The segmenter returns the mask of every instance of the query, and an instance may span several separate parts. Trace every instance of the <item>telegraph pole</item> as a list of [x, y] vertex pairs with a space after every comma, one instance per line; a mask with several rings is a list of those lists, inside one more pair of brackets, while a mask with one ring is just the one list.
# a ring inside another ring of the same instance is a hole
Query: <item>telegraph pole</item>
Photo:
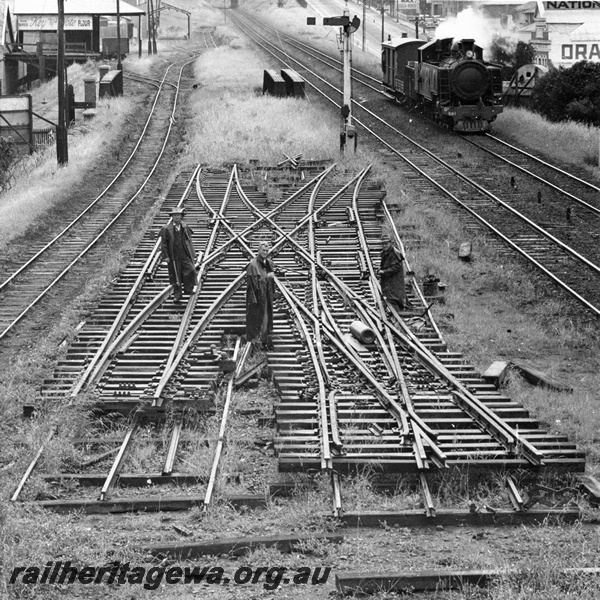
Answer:
[[362, 37], [362, 48], [363, 52], [365, 51], [366, 29], [366, 0], [363, 0], [363, 6], [362, 4], [363, 11], [362, 20], [363, 24]]
[[155, 17], [154, 4], [153, 0], [149, 0], [151, 19], [151, 45], [149, 45], [152, 54], [157, 54], [156, 35], [156, 22]]
[[146, 7], [147, 5], [147, 20], [148, 42], [148, 55], [152, 55], [152, 32], [151, 34], [152, 29], [151, 22], [151, 7], [150, 0], [147, 0]]
[[116, 65], [117, 70], [122, 71], [121, 54], [121, 29], [120, 6], [120, 0], [116, 0], [117, 20], [117, 40], [118, 52], [117, 67]]
[[157, 40], [156, 42], [157, 26], [156, 13], [154, 9], [154, 2], [151, 0], [152, 5], [152, 9], [153, 33], [152, 37], [153, 43], [153, 54], [156, 55], [157, 53]]
[[57, 35], [58, 39], [57, 60], [58, 90], [58, 115], [56, 131], [56, 139], [57, 159], [58, 165], [66, 165], [68, 162], [68, 142], [66, 120], [65, 58], [64, 19], [64, 0], [58, 0], [58, 12]]
[[424, 18], [420, 15], [416, 15], [415, 20], [415, 35], [416, 39], [419, 39], [419, 24], [420, 18]]
[[384, 33], [385, 25], [385, 13], [384, 6], [382, 3], [381, 10], [381, 42], [383, 43], [385, 40], [385, 31]]

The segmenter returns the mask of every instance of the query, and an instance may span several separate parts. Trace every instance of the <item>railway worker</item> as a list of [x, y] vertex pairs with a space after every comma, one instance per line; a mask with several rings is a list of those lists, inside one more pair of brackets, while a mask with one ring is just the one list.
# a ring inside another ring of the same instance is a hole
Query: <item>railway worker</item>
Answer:
[[246, 320], [246, 339], [258, 346], [260, 344], [263, 349], [272, 349], [273, 318], [274, 268], [272, 261], [268, 257], [270, 250], [269, 242], [264, 241], [259, 243], [258, 251], [255, 257], [247, 266]]
[[174, 287], [174, 303], [181, 302], [182, 293], [191, 294], [197, 282], [195, 266], [195, 253], [192, 240], [192, 230], [183, 222], [184, 208], [175, 208], [171, 211], [172, 221], [160, 231], [162, 256], [167, 260], [170, 282]]
[[404, 261], [404, 257], [398, 249], [393, 246], [392, 239], [389, 235], [382, 235], [382, 251], [379, 275], [381, 283], [382, 293], [389, 303], [397, 309], [402, 310], [409, 308], [405, 292]]

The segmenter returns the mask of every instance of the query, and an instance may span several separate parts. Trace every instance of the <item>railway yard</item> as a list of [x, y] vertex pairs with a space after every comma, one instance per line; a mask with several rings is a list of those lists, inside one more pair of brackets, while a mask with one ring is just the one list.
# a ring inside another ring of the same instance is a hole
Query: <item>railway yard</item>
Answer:
[[[389, 597], [521, 599], [597, 598], [600, 591], [598, 357], [600, 302], [600, 182], [598, 172], [555, 163], [517, 138], [498, 134], [458, 136], [383, 97], [376, 61], [355, 60], [352, 110], [358, 133], [358, 150], [338, 153], [341, 67], [335, 43], [327, 44], [325, 28], [300, 28], [306, 10], [257, 2], [227, 12], [194, 3], [192, 40], [165, 42], [154, 62], [125, 60], [125, 94], [136, 99], [136, 109], [110, 150], [100, 148], [98, 164], [52, 210], [52, 218], [33, 219], [25, 235], [4, 238], [0, 266], [1, 456], [2, 598], [296, 598]], [[276, 270], [272, 345], [259, 351], [245, 339], [246, 271], [260, 241], [269, 241]], [[174, 208], [183, 208], [197, 254], [198, 286], [176, 304], [158, 239]], [[408, 309], [399, 311], [382, 296], [378, 275], [383, 235], [389, 235], [406, 258]], [[301, 73], [305, 94], [276, 100], [260, 93], [264, 68]], [[93, 567], [92, 579], [56, 580], [66, 562], [80, 571]], [[201, 581], [183, 581], [193, 568], [205, 569]]]

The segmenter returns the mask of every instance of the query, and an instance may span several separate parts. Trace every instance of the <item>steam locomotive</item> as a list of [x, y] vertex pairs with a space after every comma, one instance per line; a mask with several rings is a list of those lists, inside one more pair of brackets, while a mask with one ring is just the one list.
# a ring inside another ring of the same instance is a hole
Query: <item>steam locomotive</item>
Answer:
[[412, 108], [417, 107], [434, 120], [460, 132], [479, 132], [491, 130], [491, 123], [503, 111], [501, 66], [483, 61], [483, 50], [471, 39], [456, 41], [452, 38], [435, 39], [425, 43], [421, 40], [405, 38], [390, 40], [382, 44], [383, 89], [386, 95]]

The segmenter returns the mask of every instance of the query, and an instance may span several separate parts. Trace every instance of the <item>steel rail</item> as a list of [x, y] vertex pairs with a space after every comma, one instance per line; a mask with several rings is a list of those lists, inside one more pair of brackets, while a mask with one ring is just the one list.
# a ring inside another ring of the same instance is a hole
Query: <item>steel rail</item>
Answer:
[[169, 445], [162, 471], [162, 476], [170, 475], [173, 471], [176, 454], [183, 426], [183, 417], [180, 414], [175, 420], [173, 426]]
[[[408, 435], [408, 422], [406, 414], [389, 393], [380, 385], [375, 376], [371, 374], [370, 370], [353, 350], [347, 351], [341, 341], [343, 337], [330, 313], [322, 294], [321, 286], [317, 284], [317, 291], [321, 295], [320, 300], [323, 311], [320, 316], [325, 315], [328, 321], [326, 332], [330, 339], [338, 338], [334, 343], [341, 349], [346, 356], [352, 356], [352, 360], [370, 381], [377, 391], [385, 408], [393, 414], [402, 428], [403, 435]], [[274, 248], [287, 240], [310, 264], [314, 264], [337, 280], [337, 277], [320, 263], [313, 259], [311, 255], [286, 233], [279, 225], [269, 218], [268, 221], [272, 228], [278, 231], [282, 239], [272, 247]], [[251, 209], [260, 216], [264, 214], [246, 198], [240, 185], [238, 191], [241, 197], [246, 199]], [[329, 207], [331, 200], [312, 213], [315, 219], [319, 212]], [[351, 181], [361, 181], [364, 170]], [[318, 318], [310, 312], [313, 322], [318, 322]], [[283, 294], [282, 283], [277, 282]], [[308, 311], [303, 306], [303, 312]], [[436, 445], [431, 442], [432, 448]], [[345, 188], [350, 187], [348, 183]], [[334, 198], [341, 196], [337, 194]], [[429, 430], [426, 424], [425, 429]]]
[[570, 173], [527, 152], [510, 144], [507, 142], [491, 134], [486, 132], [485, 136], [507, 147], [536, 161], [546, 167], [548, 167], [573, 180], [592, 189], [592, 190], [600, 192], [600, 187], [597, 186]]
[[[408, 418], [404, 410], [379, 383], [352, 347], [349, 351], [354, 363], [358, 365], [363, 374], [368, 373], [368, 377], [382, 399], [384, 407], [397, 419], [401, 429], [401, 437], [406, 436], [409, 432]], [[281, 236], [285, 236], [292, 245], [309, 263], [313, 267], [318, 267], [335, 281], [340, 281], [334, 274], [323, 266], [321, 262], [314, 258], [294, 240], [276, 223], [268, 218], [269, 223]], [[318, 282], [316, 287], [322, 309], [321, 316], [325, 318], [329, 327], [341, 341], [343, 337], [333, 318], [323, 297], [322, 289]], [[423, 436], [441, 460], [445, 460], [445, 456], [432, 440], [435, 435], [431, 429], [415, 414], [412, 419], [418, 422], [419, 435]], [[352, 181], [362, 182], [370, 167], [362, 171]], [[246, 199], [251, 209], [259, 215], [264, 215], [261, 211]], [[316, 211], [312, 211], [314, 215], [328, 207], [327, 202]], [[245, 198], [244, 192], [239, 185], [240, 197]], [[343, 298], [344, 294], [338, 286], [337, 290]], [[331, 340], [331, 332], [327, 331], [328, 336]], [[282, 237], [280, 243], [286, 240]], [[381, 348], [386, 348], [384, 343]], [[355, 188], [360, 184], [356, 183]]]
[[[243, 241], [246, 235], [251, 232], [259, 226], [269, 217], [271, 217], [281, 212], [290, 204], [300, 197], [313, 186], [317, 185], [337, 166], [334, 164], [327, 169], [308, 182], [278, 206], [274, 208], [266, 215], [245, 228], [241, 232], [237, 233], [231, 228], [230, 231], [232, 238], [227, 241], [208, 255], [204, 257], [203, 262], [210, 263], [222, 256], [227, 249], [233, 244], [241, 240]], [[212, 213], [213, 218], [217, 218], [217, 214], [208, 203], [205, 203], [206, 208]], [[196, 187], [199, 198], [203, 197], [200, 184], [198, 181]]]
[[208, 512], [216, 482], [216, 478], [219, 464], [225, 441], [225, 429], [231, 404], [234, 384], [234, 379], [230, 376], [227, 387], [226, 395], [215, 452], [212, 465], [203, 505], [203, 513]]
[[179, 365], [192, 345], [210, 323], [214, 317], [222, 307], [229, 299], [240, 287], [246, 277], [246, 273], [242, 272], [216, 299], [189, 334], [169, 368], [165, 370], [161, 378], [153, 395], [153, 405], [160, 406], [162, 403], [162, 395], [165, 388]]
[[[356, 117], [354, 120], [380, 141], [385, 146], [415, 170], [431, 184], [454, 201], [515, 251], [541, 271], [563, 289], [597, 316], [600, 316], [600, 309], [589, 302], [558, 277], [550, 271], [504, 234], [439, 183], [360, 121]], [[542, 235], [558, 245], [567, 253], [577, 260], [579, 260], [600, 274], [600, 267], [592, 263], [582, 256], [528, 219], [486, 190], [481, 189], [483, 193], [523, 220], [535, 229]], [[392, 129], [400, 135], [405, 135], [388, 125]], [[476, 187], [482, 187], [474, 182], [472, 183]], [[411, 140], [412, 144], [419, 145]], [[454, 168], [448, 165], [451, 170]], [[436, 158], [438, 162], [442, 161]]]
[[131, 343], [138, 331], [145, 322], [170, 295], [173, 290], [173, 286], [169, 285], [157, 294], [144, 307], [102, 354], [100, 358], [96, 360], [95, 365], [91, 373], [87, 375], [87, 369], [84, 374], [85, 380], [80, 379], [77, 383], [77, 387], [72, 390], [71, 396], [75, 396], [80, 393], [81, 389], [90, 387], [96, 384], [102, 376], [108, 367], [109, 361], [119, 352], [124, 351], [127, 346]]
[[407, 326], [392, 306], [388, 307], [397, 320], [402, 331], [387, 319], [383, 318], [362, 298], [334, 274], [323, 267], [324, 271], [331, 280], [335, 281], [342, 294], [351, 300], [354, 305], [360, 304], [371, 314], [373, 318], [389, 328], [407, 350], [418, 355], [423, 365], [439, 377], [441, 377], [449, 383], [460, 404], [469, 409], [469, 413], [473, 418], [477, 418], [491, 428], [510, 446], [518, 445], [527, 459], [534, 464], [541, 465], [543, 456], [535, 447], [486, 406], [457, 379], [447, 369], [434, 354], [429, 351]]
[[[596, 213], [600, 213], [600, 210], [565, 190], [549, 182], [529, 171], [513, 163], [509, 160], [486, 148], [471, 138], [461, 137], [466, 141], [500, 159], [552, 188], [558, 192]], [[485, 131], [485, 136], [533, 160], [546, 167], [596, 191], [600, 191], [600, 187], [582, 179], [509, 143]], [[335, 65], [328, 64], [328, 66], [342, 72], [338, 67], [343, 62], [283, 33], [283, 38], [293, 46], [300, 49], [307, 54], [316, 58], [323, 57], [321, 62], [332, 61]], [[352, 72], [355, 81], [383, 95], [383, 91], [359, 80], [355, 75], [374, 81], [381, 85], [380, 80], [353, 67]], [[280, 40], [282, 36], [279, 31], [266, 23], [261, 22], [244, 11], [240, 11], [246, 18], [264, 28], [277, 33]]]
[[[171, 363], [168, 369], [165, 369], [153, 396], [153, 406], [162, 404], [161, 397], [165, 388], [176, 369], [183, 359], [188, 349], [216, 314], [221, 307], [240, 286], [246, 275], [245, 271], [217, 298], [190, 334]], [[252, 254], [243, 237], [237, 235], [226, 220], [220, 220], [233, 236], [228, 242], [203, 259], [202, 264], [209, 263], [219, 258], [230, 244], [236, 241], [246, 248], [247, 253]], [[200, 201], [212, 214], [214, 219], [218, 216], [205, 199], [202, 193], [200, 183], [197, 176], [196, 181], [196, 187]], [[322, 179], [329, 170], [321, 174], [312, 181], [306, 184], [299, 192], [303, 193], [310, 186]], [[244, 235], [258, 225], [255, 223], [244, 230]], [[301, 194], [293, 194], [293, 200]], [[234, 167], [231, 173], [237, 172]], [[268, 214], [276, 213], [275, 209]]]
[[[233, 399], [234, 386], [236, 377], [235, 373], [230, 376], [227, 387], [225, 400], [216, 447], [203, 505], [203, 512], [206, 513], [209, 509], [216, 484], [216, 478], [222, 454], [226, 440], [226, 431], [227, 423]], [[242, 370], [249, 352], [244, 352], [241, 359], [238, 362], [238, 356], [241, 338], [237, 337], [233, 360], [237, 361], [235, 372]]]
[[[428, 305], [419, 286], [415, 284], [414, 278], [412, 280], [411, 286], [413, 291], [426, 309], [423, 315], [427, 314], [431, 325], [440, 341], [444, 343], [444, 338], [442, 333], [437, 324], [431, 311], [431, 305]], [[412, 270], [407, 257], [407, 253], [392, 216], [386, 203], [382, 202], [382, 209], [393, 234], [394, 238], [404, 257], [407, 266], [407, 270]]]
[[[319, 386], [319, 419], [321, 435], [321, 450], [323, 459], [326, 463], [326, 468], [332, 469], [331, 452], [329, 437], [330, 431], [337, 430], [337, 423], [328, 423], [329, 412], [327, 405], [327, 391], [330, 381], [330, 377], [324, 355], [319, 321], [317, 319], [314, 323], [314, 340], [316, 348], [316, 357], [318, 362], [314, 363], [314, 367], [317, 374]], [[319, 316], [318, 281], [316, 263], [310, 264], [311, 274], [312, 309], [315, 317]], [[308, 219], [308, 242], [310, 255], [316, 259], [316, 249], [314, 231], [314, 219]], [[307, 209], [308, 216], [315, 214], [315, 203], [322, 181], [315, 187], [310, 197]], [[336, 494], [334, 489], [334, 511], [337, 515], [342, 508], [336, 504]], [[314, 362], [315, 351], [306, 339]], [[300, 323], [304, 323], [298, 312]]]
[[[77, 396], [83, 389], [89, 385], [88, 379], [93, 383], [100, 377], [110, 356], [110, 350], [114, 350], [112, 344], [129, 313], [132, 306], [144, 282], [145, 276], [149, 272], [155, 257], [159, 254], [161, 242], [157, 239], [151, 252], [136, 279], [105, 337], [86, 369], [71, 391], [71, 397]], [[177, 206], [181, 206], [188, 197], [200, 167], [198, 166], [192, 175]], [[163, 301], [168, 297], [167, 288], [148, 304], [158, 308], [162, 302], [156, 302], [160, 297]], [[138, 328], [142, 323], [140, 316], [135, 322]], [[147, 317], [150, 313], [143, 310], [141, 314]], [[134, 329], [129, 333], [134, 333]]]
[[[330, 341], [347, 360], [357, 368], [373, 387], [380, 402], [385, 409], [389, 411], [394, 411], [393, 415], [406, 433], [408, 433], [408, 424], [405, 413], [402, 409], [395, 401], [390, 393], [382, 387], [376, 377], [358, 355], [349, 347], [344, 344], [341, 333], [337, 330], [335, 323], [330, 323], [328, 318], [323, 316], [325, 311], [321, 315], [322, 330]], [[319, 322], [319, 318], [312, 314], [312, 312], [303, 304], [299, 298], [280, 281], [276, 280], [279, 289], [289, 304], [293, 303], [304, 315], [314, 323]]]
[[20, 494], [31, 474], [34, 470], [42, 454], [44, 449], [52, 439], [56, 432], [56, 426], [50, 432], [40, 447], [30, 463], [14, 492], [10, 499], [11, 502], [16, 502]]
[[[370, 382], [375, 388], [380, 399], [382, 405], [396, 420], [400, 428], [400, 437], [403, 438], [409, 436], [410, 432], [409, 424], [406, 412], [394, 399], [392, 395], [381, 384], [353, 347], [350, 345], [344, 353], [347, 357], [351, 357], [351, 363], [358, 367], [361, 372]], [[335, 343], [339, 350], [340, 345], [345, 346], [342, 332], [336, 322], [325, 301], [323, 293], [322, 286], [319, 284], [318, 288], [322, 305], [321, 320], [326, 327], [325, 330], [330, 340], [332, 340], [332, 336], [336, 338]], [[318, 263], [321, 267], [323, 263]]]
[[[388, 321], [379, 314], [331, 271], [319, 263], [319, 266], [328, 277], [343, 298], [346, 296], [352, 299], [355, 306], [360, 304], [369, 311], [374, 318], [388, 326], [392, 332], [396, 332], [400, 339], [409, 350], [419, 352], [425, 363], [425, 367], [429, 365], [452, 384], [455, 393], [460, 404], [470, 410], [469, 414], [474, 418], [478, 418], [492, 431], [511, 447], [518, 443], [519, 449], [530, 462], [537, 465], [542, 463], [542, 454], [533, 446], [472, 394], [429, 352], [403, 322], [397, 313], [391, 309], [408, 335], [402, 333]], [[298, 253], [311, 263], [313, 258], [294, 240], [286, 234], [278, 224], [269, 219], [270, 224], [294, 246]], [[404, 429], [408, 427], [406, 416], [403, 410], [393, 399], [389, 393], [385, 392], [383, 399], [406, 425]], [[373, 378], [371, 383], [381, 392], [380, 384]], [[359, 369], [364, 373], [369, 370], [364, 364]], [[328, 313], [327, 305], [323, 305], [324, 315]], [[356, 363], [362, 363], [361, 359], [356, 356]], [[424, 439], [428, 439], [425, 432], [421, 432]], [[328, 330], [328, 337], [332, 338]], [[432, 442], [432, 449], [436, 445]], [[338, 336], [341, 340], [341, 331]], [[240, 190], [241, 196], [244, 190]], [[254, 209], [260, 214], [260, 210]], [[336, 326], [332, 321], [331, 325]]]
[[99, 500], [104, 502], [108, 497], [108, 493], [110, 489], [114, 484], [117, 476], [123, 464], [125, 458], [129, 449], [130, 444], [138, 427], [138, 421], [137, 417], [134, 417], [134, 421], [126, 433], [119, 450], [101, 490]]
[[[320, 415], [320, 425], [322, 433], [321, 438], [322, 449], [321, 456], [321, 468], [327, 470], [331, 470], [331, 454], [329, 443], [327, 421], [327, 412], [323, 410], [322, 401], [325, 395], [325, 378], [323, 374], [324, 363], [320, 363], [319, 357], [312, 345], [307, 343], [308, 348], [316, 375], [319, 383], [319, 393], [321, 409]], [[264, 215], [247, 197], [244, 192], [237, 176], [237, 170], [234, 169], [236, 176], [235, 180], [237, 189], [244, 202], [254, 211], [258, 213], [259, 217], [253, 225], [256, 226], [266, 220], [271, 223], [273, 222], [270, 215], [280, 211], [275, 210], [271, 211], [268, 215]], [[297, 322], [302, 331], [302, 333], [307, 341], [311, 336], [295, 306], [290, 305], [297, 318]], [[311, 197], [311, 202], [310, 206], [314, 206], [314, 199], [320, 188], [326, 174], [330, 172], [330, 168], [327, 172], [315, 179], [315, 185]], [[253, 253], [242, 236], [238, 242], [250, 257]], [[226, 221], [225, 226], [233, 236], [236, 233]], [[200, 192], [199, 197], [207, 204]], [[309, 223], [313, 222], [309, 218]], [[311, 212], [309, 209], [309, 217]]]
[[[555, 184], [519, 165], [507, 158], [486, 147], [475, 141], [465, 137], [464, 139], [481, 150], [491, 155], [521, 172], [546, 185], [556, 192], [564, 196], [573, 202], [600, 216], [600, 208], [592, 205], [587, 202]], [[596, 191], [600, 191], [600, 189], [590, 184], [587, 184]], [[562, 174], [566, 174], [561, 169], [555, 169]], [[525, 152], [522, 153], [531, 158], [535, 158]], [[554, 168], [552, 166], [545, 163], [547, 167]], [[573, 178], [579, 181], [578, 178]]]
[[[235, 369], [233, 376], [236, 384], [239, 382], [240, 378], [244, 376], [243, 367], [246, 361], [250, 354], [252, 347], [252, 342], [246, 342], [242, 351], [240, 359]], [[237, 359], [235, 352], [232, 360], [236, 361]]]
[[[319, 382], [319, 423], [321, 447], [321, 470], [331, 471], [333, 469], [331, 451], [329, 443], [329, 428], [327, 422], [327, 413], [323, 414], [322, 395], [326, 393], [323, 376], [321, 371], [322, 367], [317, 353], [314, 347], [310, 342], [311, 337], [304, 319], [303, 319], [297, 303], [293, 301], [277, 278], [275, 282], [296, 318], [296, 324], [299, 327], [306, 342], [306, 346], [311, 357], [311, 361]], [[313, 315], [313, 324], [318, 323], [317, 318]]]
[[[543, 454], [538, 450], [517, 431], [512, 428], [500, 417], [490, 409], [478, 398], [466, 388], [414, 334], [393, 307], [388, 307], [397, 320], [398, 326], [376, 315], [388, 327], [406, 349], [416, 355], [424, 366], [437, 377], [441, 377], [451, 387], [457, 403], [477, 422], [481, 424], [495, 439], [508, 446], [513, 450], [515, 446], [533, 465], [543, 465]], [[368, 311], [375, 313], [373, 309], [361, 298], [355, 297], [356, 301], [362, 303]]]
[[[319, 384], [319, 393], [321, 410], [320, 424], [322, 431], [321, 441], [322, 443], [322, 469], [331, 470], [331, 452], [329, 446], [327, 419], [327, 411], [323, 409], [322, 400], [325, 396], [326, 392], [325, 390], [326, 380], [323, 373], [324, 363], [320, 363], [319, 357], [311, 344], [307, 344], [314, 368]], [[251, 227], [259, 225], [264, 221], [273, 222], [270, 215], [280, 211], [276, 209], [265, 215], [250, 201], [243, 191], [241, 184], [237, 175], [237, 169], [234, 168], [236, 188], [243, 200], [254, 212], [258, 213], [259, 217]], [[314, 186], [309, 206], [314, 207], [314, 200], [326, 176], [330, 169], [314, 180]], [[310, 339], [310, 335], [301, 317], [296, 308], [292, 306], [292, 310], [296, 313], [298, 323], [306, 339]], [[252, 251], [242, 236], [238, 241], [249, 256], [252, 256]], [[229, 231], [233, 235], [236, 233], [226, 221], [225, 226]], [[199, 192], [199, 197], [208, 206], [203, 195]], [[313, 211], [309, 210], [309, 218]], [[306, 185], [301, 189], [306, 189]], [[312, 223], [310, 219], [307, 222]]]
[[[600, 316], [600, 309], [593, 305], [561, 279], [550, 271], [491, 224], [452, 193], [385, 140], [354, 115], [354, 121], [430, 183], [464, 209], [504, 242], [548, 277], [560, 287], [597, 316]], [[462, 175], [447, 163], [388, 123], [358, 102], [353, 101], [356, 107], [364, 111], [379, 122], [426, 154], [470, 185], [481, 188], [482, 192], [496, 202], [503, 203], [497, 197]], [[338, 93], [342, 93], [336, 87], [298, 61], [290, 57], [292, 61], [298, 64], [307, 72]], [[583, 260], [585, 265], [598, 271], [598, 267], [580, 255], [571, 248], [565, 245], [562, 249], [578, 260]], [[341, 108], [340, 104], [336, 102], [311, 82], [306, 81], [306, 83], [336, 107]], [[562, 243], [537, 225], [533, 224], [540, 229], [538, 233], [554, 242]], [[246, 31], [251, 38], [268, 52], [280, 60], [282, 59], [266, 48]], [[527, 222], [527, 218], [515, 211], [516, 215]]]
[[[271, 32], [276, 33], [281, 42], [282, 36], [284, 41], [296, 48], [300, 49], [305, 53], [323, 62], [327, 60], [335, 64], [328, 64], [328, 66], [342, 72], [342, 68], [338, 68], [343, 64], [341, 60], [322, 51], [308, 45], [288, 35], [281, 32], [268, 24], [258, 20], [245, 11], [239, 9], [238, 14], [243, 15], [247, 19], [265, 29], [271, 30]], [[381, 87], [381, 80], [353, 67], [351, 72], [357, 73], [361, 76], [376, 83]], [[382, 93], [381, 90], [363, 82], [359, 82], [376, 91]], [[283, 48], [281, 51], [287, 54]]]
[[[395, 377], [399, 391], [398, 395], [402, 397], [409, 416], [414, 438], [415, 454], [420, 469], [427, 468], [425, 452], [422, 445], [422, 433], [425, 432], [430, 439], [435, 439], [436, 435], [416, 413], [412, 401], [400, 363], [391, 330], [383, 323], [387, 341], [387, 345], [375, 322], [371, 326], [382, 348], [388, 348], [391, 355], [389, 366], [389, 372]], [[369, 272], [369, 282], [371, 291], [381, 317], [385, 318], [385, 311], [382, 293], [374, 269], [358, 205], [358, 195], [366, 177], [366, 172], [364, 177], [360, 180], [353, 195], [352, 203], [359, 240]], [[441, 464], [445, 466], [446, 456], [436, 444], [431, 448]]]
[[[173, 126], [179, 91], [177, 91], [175, 97], [167, 131], [160, 151], [149, 173], [134, 195], [126, 202], [121, 209], [110, 221], [93, 240], [90, 241], [86, 246], [52, 281], [11, 323], [0, 333], [0, 340], [2, 340], [15, 325], [19, 323], [32, 308], [70, 271], [73, 266], [91, 250], [103, 237], [119, 219], [122, 215], [137, 198], [141, 193], [156, 170], [164, 154]], [[193, 61], [190, 60], [180, 68], [178, 82], [182, 78], [183, 69]]]
[[[201, 262], [197, 276], [197, 283], [189, 299], [177, 333], [169, 355], [163, 368], [164, 371], [168, 371], [176, 357], [190, 324], [196, 304], [198, 296], [202, 287], [203, 276], [207, 267], [207, 262]], [[204, 253], [210, 252], [215, 244], [221, 224], [221, 220], [224, 216], [224, 212], [230, 199], [233, 187], [233, 180], [234, 168], [230, 177], [217, 218], [214, 219], [214, 224], [208, 241]], [[198, 168], [191, 179], [197, 182], [200, 175], [200, 171]], [[152, 405], [161, 406], [162, 402], [159, 398]]]
[[[134, 157], [146, 134], [160, 96], [161, 89], [159, 88], [149, 112], [148, 117], [137, 142], [124, 164], [111, 181], [97, 197], [66, 227], [8, 278], [0, 284], [0, 291], [22, 272], [34, 262], [46, 251], [60, 239], [90, 211], [110, 190], [126, 169]], [[161, 87], [167, 83], [166, 78], [170, 69], [174, 66], [175, 62], [167, 67], [161, 83]]]

